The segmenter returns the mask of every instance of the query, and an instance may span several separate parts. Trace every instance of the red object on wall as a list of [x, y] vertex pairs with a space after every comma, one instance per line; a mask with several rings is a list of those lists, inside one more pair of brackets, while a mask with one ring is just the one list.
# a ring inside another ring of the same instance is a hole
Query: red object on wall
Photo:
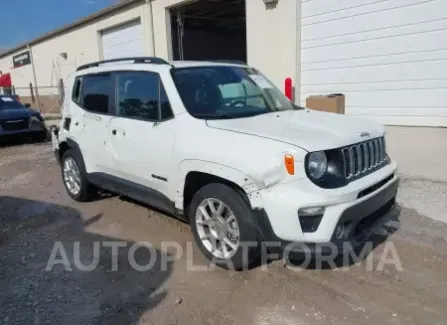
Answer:
[[286, 97], [288, 97], [291, 101], [292, 99], [292, 92], [293, 88], [292, 83], [292, 79], [290, 78], [286, 78], [285, 81], [285, 93]]
[[7, 74], [0, 75], [0, 87], [12, 87], [11, 77], [9, 73], [5, 73]]

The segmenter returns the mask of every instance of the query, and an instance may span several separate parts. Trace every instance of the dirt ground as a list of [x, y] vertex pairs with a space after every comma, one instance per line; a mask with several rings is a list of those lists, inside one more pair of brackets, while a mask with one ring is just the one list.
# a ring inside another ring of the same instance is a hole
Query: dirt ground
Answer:
[[[188, 225], [153, 211], [146, 207], [119, 197], [105, 197], [98, 201], [86, 204], [75, 203], [68, 198], [62, 184], [59, 170], [49, 144], [18, 144], [0, 147], [0, 324], [150, 324], [221, 325], [225, 324], [268, 325], [368, 324], [447, 325], [447, 226], [422, 215], [399, 198], [400, 209], [399, 222], [395, 222], [372, 238], [377, 247], [361, 263], [342, 268], [318, 270], [314, 268], [293, 267], [280, 260], [242, 272], [225, 271], [217, 268], [213, 270], [195, 270], [208, 264], [192, 243], [192, 237]], [[129, 255], [139, 266], [154, 262], [148, 270], [138, 270], [129, 264]], [[110, 246], [113, 242], [121, 245], [114, 265]], [[415, 180], [404, 177], [401, 184], [403, 190], [414, 185]], [[150, 250], [142, 248], [135, 250], [135, 244], [146, 241], [154, 247]], [[59, 265], [48, 263], [57, 247]], [[166, 248], [165, 242], [177, 242], [179, 247]], [[424, 191], [418, 199], [423, 201]]]

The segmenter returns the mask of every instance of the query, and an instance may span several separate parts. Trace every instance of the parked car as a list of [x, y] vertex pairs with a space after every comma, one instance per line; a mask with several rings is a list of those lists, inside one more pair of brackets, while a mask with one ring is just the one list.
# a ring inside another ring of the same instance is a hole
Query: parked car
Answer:
[[338, 254], [365, 242], [375, 226], [382, 223], [393, 209], [398, 186], [396, 164], [386, 153], [384, 127], [371, 121], [337, 114], [313, 111], [294, 104], [264, 76], [256, 69], [243, 64], [216, 62], [167, 62], [158, 58], [128, 58], [91, 63], [78, 68], [67, 84], [70, 91], [63, 107], [63, 120], [52, 136], [56, 158], [60, 161], [63, 181], [69, 195], [76, 201], [91, 201], [97, 188], [105, 189], [140, 201], [189, 221], [196, 243], [205, 256], [219, 266], [240, 269], [259, 259], [263, 243], [272, 243], [282, 252], [293, 244], [297, 253], [309, 250], [313, 255], [323, 245], [343, 249]]
[[42, 117], [39, 113], [19, 101], [17, 96], [13, 95], [0, 95], [0, 138], [24, 136], [31, 138], [37, 141], [43, 141], [47, 140], [49, 134]]

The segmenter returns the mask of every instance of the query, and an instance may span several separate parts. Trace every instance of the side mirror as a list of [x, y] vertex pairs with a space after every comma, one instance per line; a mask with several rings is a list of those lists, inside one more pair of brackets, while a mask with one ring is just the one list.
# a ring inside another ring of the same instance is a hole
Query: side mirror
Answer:
[[27, 103], [25, 103], [25, 107], [30, 108], [31, 108], [31, 104]]

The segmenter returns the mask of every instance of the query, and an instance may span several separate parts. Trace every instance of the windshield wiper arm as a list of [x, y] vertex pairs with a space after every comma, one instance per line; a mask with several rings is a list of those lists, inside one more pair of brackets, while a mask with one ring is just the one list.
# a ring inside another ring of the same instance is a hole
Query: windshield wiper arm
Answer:
[[292, 102], [293, 109], [296, 110], [301, 110], [305, 109], [305, 107], [299, 106], [293, 103]]
[[209, 118], [213, 118], [217, 119], [222, 118], [231, 118], [236, 116], [232, 115], [231, 115], [223, 113], [218, 114], [212, 113], [194, 113], [193, 116], [200, 117]]

